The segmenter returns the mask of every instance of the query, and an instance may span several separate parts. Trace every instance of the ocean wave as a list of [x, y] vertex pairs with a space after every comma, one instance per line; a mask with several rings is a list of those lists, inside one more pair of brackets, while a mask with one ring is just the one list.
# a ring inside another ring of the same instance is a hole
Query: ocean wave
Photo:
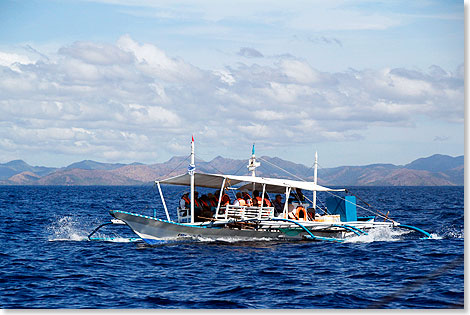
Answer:
[[65, 217], [60, 217], [50, 225], [46, 228], [49, 235], [48, 240], [51, 241], [81, 241], [88, 240], [88, 234], [81, 223], [75, 218], [71, 216], [63, 216]]
[[404, 230], [396, 229], [389, 227], [382, 227], [384, 228], [379, 228], [369, 231], [368, 230], [368, 234], [363, 234], [359, 236], [355, 236], [347, 239], [346, 242], [351, 243], [368, 243], [380, 241], [382, 242], [386, 241], [391, 242], [403, 240], [402, 236], [403, 236], [412, 232], [408, 230]]

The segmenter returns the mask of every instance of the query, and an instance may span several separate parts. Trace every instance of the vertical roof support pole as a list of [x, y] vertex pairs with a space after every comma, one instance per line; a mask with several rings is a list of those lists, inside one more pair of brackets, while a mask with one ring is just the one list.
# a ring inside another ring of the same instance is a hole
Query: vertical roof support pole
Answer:
[[[219, 213], [221, 203], [221, 199], [224, 191], [225, 186], [226, 178], [224, 177], [220, 191], [219, 195], [217, 208], [216, 211], [216, 218]], [[226, 219], [226, 216], [225, 217]]]
[[191, 223], [195, 223], [195, 217], [194, 219], [195, 214], [194, 205], [194, 172], [195, 168], [194, 147], [194, 140], [192, 136], [191, 149], [191, 156], [190, 171], [189, 169], [190, 175], [190, 192], [191, 196], [190, 197], [191, 219]]
[[167, 220], [171, 222], [171, 221], [167, 208], [162, 192], [161, 187], [159, 181], [156, 181], [157, 185], [161, 199], [162, 203], [163, 204], [167, 219]]
[[[318, 159], [318, 155], [316, 150], [315, 154], [314, 171], [314, 184], [317, 185], [317, 177]], [[316, 211], [316, 193], [317, 193], [315, 189], [313, 192], [313, 202], [312, 200], [313, 205], [312, 205], [314, 210]]]
[[263, 182], [263, 187], [261, 200], [261, 204], [259, 212], [258, 218], [261, 219], [262, 212], [264, 201], [265, 192], [266, 188], [266, 184], [264, 183]]
[[284, 213], [284, 218], [287, 218], [288, 206], [288, 202], [291, 189], [290, 187], [286, 187], [285, 200], [284, 208], [283, 215]]

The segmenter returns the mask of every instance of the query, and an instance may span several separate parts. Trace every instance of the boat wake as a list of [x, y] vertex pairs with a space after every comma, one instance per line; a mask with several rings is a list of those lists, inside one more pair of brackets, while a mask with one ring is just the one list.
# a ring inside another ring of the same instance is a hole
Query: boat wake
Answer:
[[[411, 239], [415, 239], [412, 237], [414, 232], [409, 230], [399, 229], [388, 227], [385, 227], [372, 230], [366, 235], [355, 236], [347, 239], [345, 242], [352, 243], [360, 243], [383, 242], [389, 242], [402, 241]], [[450, 231], [446, 231], [443, 233], [431, 233], [429, 239], [433, 239], [437, 240], [447, 238], [463, 238], [463, 231], [452, 230]]]
[[354, 236], [354, 237], [349, 238], [344, 242], [353, 243], [363, 243], [400, 241], [406, 239], [406, 235], [413, 233], [408, 230], [403, 230], [395, 229], [387, 227], [382, 227], [384, 228], [379, 228], [369, 231], [367, 235]]
[[445, 239], [464, 239], [464, 230], [463, 228], [461, 229], [454, 227], [450, 227], [444, 230], [438, 232], [440, 233], [434, 234], [430, 234], [434, 237], [432, 238]]
[[143, 241], [141, 239], [137, 237], [133, 238], [117, 236], [110, 237], [108, 236], [100, 236], [99, 233], [96, 239], [92, 239], [90, 240], [96, 241], [100, 241], [116, 243], [124, 243], [139, 242]]
[[[89, 227], [84, 226], [82, 222], [71, 216], [66, 216], [64, 217], [60, 217], [47, 228], [48, 241], [89, 241], [88, 236], [91, 230]], [[109, 242], [120, 243], [125, 243], [134, 242], [141, 239], [136, 238], [124, 237], [118, 235], [113, 232], [111, 236], [100, 233], [95, 233], [96, 240]]]
[[58, 219], [50, 225], [47, 229], [49, 236], [48, 241], [81, 241], [88, 240], [86, 231], [80, 223], [74, 217], [70, 216], [65, 216]]

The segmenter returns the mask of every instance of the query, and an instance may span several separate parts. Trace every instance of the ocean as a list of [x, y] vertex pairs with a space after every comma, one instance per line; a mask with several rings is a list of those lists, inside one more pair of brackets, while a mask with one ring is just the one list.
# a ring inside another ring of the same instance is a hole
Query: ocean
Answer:
[[[402, 232], [385, 230], [356, 238], [344, 243], [302, 241], [298, 242], [278, 241], [265, 242], [215, 241], [170, 242], [152, 247], [140, 242], [131, 242], [126, 238], [136, 236], [125, 226], [107, 226], [100, 231], [100, 235], [121, 237], [111, 241], [88, 241], [87, 236], [95, 227], [110, 220], [109, 209], [165, 217], [155, 186], [127, 187], [0, 186], [0, 231], [2, 241], [0, 245], [0, 306], [4, 309], [31, 308], [143, 308], [162, 309], [173, 308], [196, 309], [252, 308], [287, 309], [352, 309], [375, 308], [422, 309], [464, 308], [464, 187], [351, 187], [350, 190], [382, 212], [399, 222], [419, 227], [431, 233], [434, 238], [426, 240], [411, 239]], [[176, 218], [175, 207], [184, 188], [163, 187], [172, 217]], [[358, 209], [360, 215], [370, 215]], [[326, 198], [319, 193], [319, 199]]]

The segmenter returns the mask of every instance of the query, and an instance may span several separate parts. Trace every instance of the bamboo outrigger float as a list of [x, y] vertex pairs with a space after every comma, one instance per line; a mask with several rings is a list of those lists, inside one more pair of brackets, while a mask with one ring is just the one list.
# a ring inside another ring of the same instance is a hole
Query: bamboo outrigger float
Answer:
[[[201, 240], [308, 240], [342, 242], [353, 236], [367, 235], [371, 230], [383, 228], [404, 228], [418, 233], [423, 238], [430, 238], [430, 234], [416, 227], [401, 224], [379, 213], [374, 216], [357, 217], [356, 196], [339, 197], [333, 192], [345, 192], [345, 189], [331, 189], [317, 184], [317, 154], [315, 154], [314, 175], [314, 182], [262, 177], [256, 177], [255, 170], [261, 164], [257, 161], [253, 150], [248, 166], [251, 176], [196, 173], [195, 169], [194, 156], [194, 139], [191, 141], [191, 161], [186, 174], [154, 182], [160, 195], [166, 220], [130, 212], [111, 210], [110, 214], [115, 218], [109, 223], [105, 223], [93, 231], [89, 236], [90, 241], [103, 239], [92, 236], [103, 226], [109, 224], [125, 224], [147, 244], [154, 245], [165, 241], [190, 239]], [[274, 207], [266, 206], [262, 202], [257, 206], [221, 205], [223, 192], [228, 186], [239, 191], [262, 191], [261, 201], [270, 193], [281, 193], [285, 195], [283, 211], [275, 216]], [[177, 207], [177, 220], [172, 220], [161, 189], [162, 184], [190, 186], [190, 207]], [[195, 187], [202, 187], [220, 189], [217, 206], [214, 210], [212, 217], [195, 217]], [[313, 199], [311, 203], [302, 201], [288, 202], [293, 190], [312, 191]], [[316, 192], [329, 192], [332, 196], [327, 199], [326, 209], [322, 209], [324, 214], [320, 215], [318, 212]], [[384, 218], [384, 221], [376, 221], [377, 216]]]

